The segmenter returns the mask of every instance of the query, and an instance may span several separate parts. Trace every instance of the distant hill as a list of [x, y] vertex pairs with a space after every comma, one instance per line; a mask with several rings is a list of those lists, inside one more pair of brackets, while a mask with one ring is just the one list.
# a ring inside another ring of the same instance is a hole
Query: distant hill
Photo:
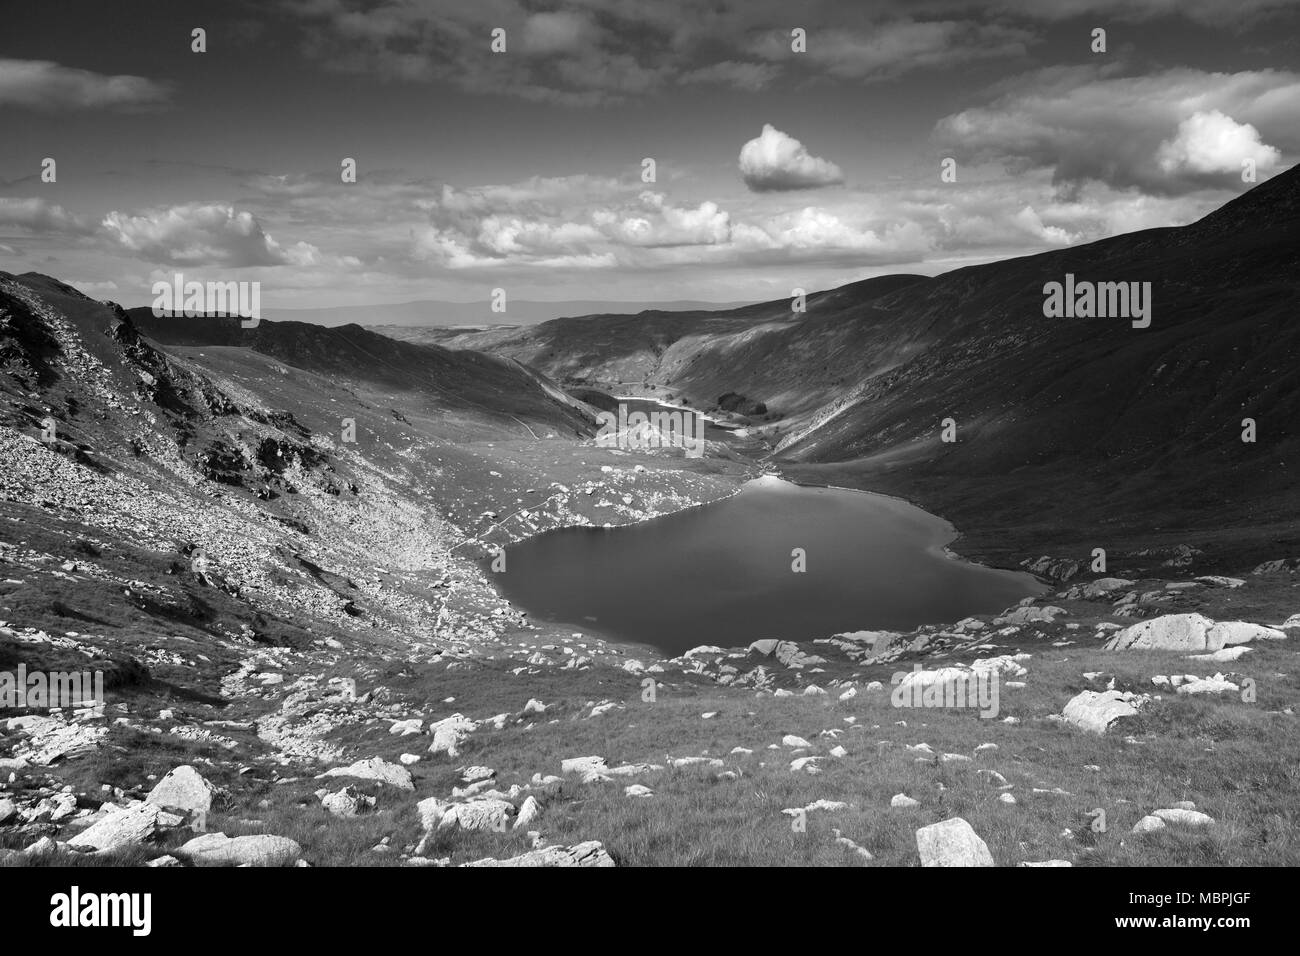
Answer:
[[269, 319], [277, 321], [297, 321], [329, 326], [352, 324], [407, 327], [497, 325], [531, 325], [560, 317], [656, 309], [680, 311], [737, 308], [745, 303], [680, 300], [648, 302], [626, 302], [602, 300], [579, 300], [549, 301], [508, 299], [506, 313], [492, 312], [487, 296], [482, 301], [456, 302], [425, 300], [388, 304], [295, 309], [266, 309], [263, 314]]

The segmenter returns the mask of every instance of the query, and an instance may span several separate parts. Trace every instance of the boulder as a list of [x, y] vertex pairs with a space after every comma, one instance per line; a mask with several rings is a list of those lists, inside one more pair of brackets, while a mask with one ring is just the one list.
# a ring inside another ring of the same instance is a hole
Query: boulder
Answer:
[[376, 757], [356, 762], [348, 767], [332, 768], [319, 776], [324, 777], [345, 776], [378, 781], [404, 790], [413, 791], [414, 785], [410, 771], [404, 767]]
[[445, 753], [452, 758], [459, 755], [459, 746], [464, 742], [475, 727], [475, 723], [459, 713], [430, 724], [428, 729], [433, 741], [429, 749], [430, 753]]
[[588, 783], [606, 781], [610, 779], [605, 758], [600, 756], [589, 756], [563, 759], [561, 765], [561, 770], [564, 775], [577, 774], [583, 783]]
[[227, 865], [267, 867], [296, 865], [301, 858], [302, 849], [299, 844], [288, 838], [271, 835], [250, 835], [231, 838], [223, 833], [208, 833], [195, 838], [173, 851], [173, 855], [192, 864]]
[[326, 794], [321, 800], [322, 806], [328, 811], [335, 816], [346, 818], [354, 817], [364, 811], [374, 807], [376, 802], [373, 797], [359, 793], [353, 787], [345, 787], [339, 791]]
[[1093, 733], [1104, 734], [1114, 721], [1136, 715], [1140, 706], [1145, 702], [1147, 698], [1131, 693], [1111, 690], [1103, 692], [1083, 691], [1066, 704], [1061, 715], [1067, 723]]
[[168, 772], [151, 791], [145, 802], [167, 809], [184, 813], [198, 812], [206, 814], [210, 809], [217, 789], [190, 765], [182, 765]]
[[1192, 613], [1166, 615], [1141, 622], [1116, 633], [1105, 646], [1106, 650], [1145, 649], [1205, 652], [1216, 651], [1226, 646], [1237, 645], [1259, 640], [1285, 639], [1286, 634], [1279, 630], [1244, 621], [1215, 622], [1203, 615]]
[[1207, 635], [1214, 622], [1205, 616], [1195, 613], [1167, 615], [1146, 620], [1115, 633], [1105, 646], [1105, 650], [1144, 649], [1188, 651], [1217, 650], [1222, 644], [1208, 646]]
[[500, 860], [489, 858], [462, 864], [466, 867], [613, 867], [617, 865], [598, 841], [588, 841], [571, 847], [559, 846], [546, 847], [528, 852], [520, 856]]
[[1033, 606], [1013, 608], [997, 618], [993, 621], [994, 625], [1022, 625], [1034, 623], [1053, 623], [1056, 616], [1069, 613], [1062, 608], [1054, 606], [1037, 607]]
[[86, 849], [100, 853], [108, 853], [138, 844], [152, 837], [158, 829], [161, 810], [157, 805], [146, 803], [129, 809], [111, 812], [90, 827], [65, 841], [74, 849]]
[[1280, 630], [1244, 621], [1218, 622], [1211, 628], [1207, 637], [1207, 649], [1216, 650], [1222, 647], [1245, 644], [1257, 640], [1286, 640], [1286, 635]]
[[539, 817], [542, 809], [534, 796], [528, 795], [518, 809], [512, 829], [524, 829]]
[[916, 832], [916, 839], [922, 867], [993, 867], [994, 862], [988, 847], [963, 818], [955, 817], [942, 822], [919, 828]]
[[465, 830], [490, 830], [498, 832], [506, 832], [516, 808], [508, 801], [494, 797], [483, 797], [443, 807], [437, 826], [441, 829], [458, 827]]
[[1167, 824], [1172, 824], [1197, 827], [1213, 825], [1215, 821], [1212, 817], [1202, 812], [1186, 808], [1172, 808], [1168, 809], [1158, 809], [1153, 812], [1154, 816]]

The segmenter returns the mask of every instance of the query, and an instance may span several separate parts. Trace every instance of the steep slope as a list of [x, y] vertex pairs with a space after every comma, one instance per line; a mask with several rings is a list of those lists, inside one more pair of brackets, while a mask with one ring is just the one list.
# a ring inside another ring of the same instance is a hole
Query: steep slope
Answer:
[[[930, 502], [960, 523], [1014, 534], [1027, 530], [1065, 541], [1196, 530], [1270, 529], [1294, 541], [1295, 469], [1300, 435], [1300, 327], [1293, 318], [1300, 284], [1300, 170], [1278, 176], [1191, 226], [1142, 232], [1022, 259], [959, 270], [913, 290], [903, 310], [911, 323], [922, 317], [950, 316], [943, 336], [910, 361], [882, 375], [868, 376], [809, 427], [786, 433], [777, 453], [782, 459], [821, 466], [800, 471], [809, 477], [825, 471]], [[1150, 283], [1153, 302], [1151, 327], [1135, 328], [1124, 318], [1048, 318], [1043, 315], [1044, 283], [1063, 280], [1067, 272], [1082, 280]], [[957, 423], [957, 443], [940, 442], [940, 421], [950, 417]], [[1242, 442], [1243, 420], [1256, 421], [1256, 441]]]
[[1, 555], [0, 618], [16, 615], [62, 633], [92, 619], [127, 640], [259, 643], [294, 646], [340, 638], [410, 652], [421, 646], [477, 648], [519, 622], [476, 564], [489, 546], [568, 524], [616, 524], [668, 512], [731, 493], [728, 465], [652, 460], [638, 472], [617, 467], [617, 456], [579, 440], [595, 433], [591, 411], [535, 372], [507, 359], [399, 343], [363, 331], [270, 324], [245, 332], [233, 320], [151, 321], [150, 330], [187, 344], [158, 345], [118, 305], [94, 301], [48, 276], [0, 274], [0, 544], [22, 556], [21, 568]]

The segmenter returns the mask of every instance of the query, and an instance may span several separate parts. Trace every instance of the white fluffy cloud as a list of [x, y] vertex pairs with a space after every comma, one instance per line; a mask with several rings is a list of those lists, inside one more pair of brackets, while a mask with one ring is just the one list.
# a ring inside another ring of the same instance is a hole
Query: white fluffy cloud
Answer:
[[[618, 186], [614, 180], [592, 180], [605, 191], [600, 200], [588, 202], [575, 195], [568, 177], [462, 190], [445, 186], [438, 199], [425, 204], [430, 223], [412, 231], [412, 253], [418, 260], [454, 269], [527, 267], [553, 269], [622, 269], [630, 271], [692, 265], [726, 266], [762, 262], [802, 262], [824, 258], [831, 261], [904, 262], [923, 254], [930, 244], [918, 226], [902, 221], [865, 222], [831, 209], [811, 206], [789, 211], [756, 212], [739, 219], [716, 201], [674, 202], [666, 195], [630, 182]], [[571, 177], [585, 183], [591, 177]]]
[[168, 91], [163, 85], [139, 76], [123, 75], [109, 76], [85, 70], [66, 67], [51, 61], [0, 58], [0, 106], [13, 106], [46, 111], [69, 109], [138, 108], [160, 104], [167, 99]]
[[300, 242], [289, 248], [283, 247], [267, 233], [252, 214], [221, 203], [190, 203], [133, 215], [113, 211], [104, 216], [101, 227], [107, 237], [121, 247], [142, 258], [153, 262], [186, 266], [207, 265], [233, 268], [280, 265], [314, 266], [320, 264], [320, 252], [313, 245]]
[[739, 167], [742, 178], [748, 188], [756, 192], [786, 191], [817, 188], [844, 183], [843, 172], [833, 162], [811, 155], [800, 141], [766, 123], [760, 135], [744, 144], [739, 155]]
[[1280, 151], [1261, 142], [1259, 131], [1248, 123], [1239, 123], [1218, 110], [1197, 112], [1180, 122], [1176, 137], [1161, 143], [1157, 156], [1160, 168], [1171, 174], [1191, 173], [1198, 174], [1241, 173], [1244, 160], [1251, 160], [1259, 172], [1271, 171], [1281, 159]]

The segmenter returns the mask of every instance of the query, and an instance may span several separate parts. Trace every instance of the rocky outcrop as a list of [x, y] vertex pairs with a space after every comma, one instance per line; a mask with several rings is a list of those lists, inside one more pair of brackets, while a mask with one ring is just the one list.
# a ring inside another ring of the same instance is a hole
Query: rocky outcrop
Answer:
[[1116, 633], [1105, 645], [1106, 650], [1135, 649], [1139, 650], [1216, 651], [1227, 645], [1237, 645], [1259, 640], [1285, 639], [1286, 635], [1282, 631], [1243, 621], [1215, 622], [1200, 613], [1166, 615], [1139, 623]]

